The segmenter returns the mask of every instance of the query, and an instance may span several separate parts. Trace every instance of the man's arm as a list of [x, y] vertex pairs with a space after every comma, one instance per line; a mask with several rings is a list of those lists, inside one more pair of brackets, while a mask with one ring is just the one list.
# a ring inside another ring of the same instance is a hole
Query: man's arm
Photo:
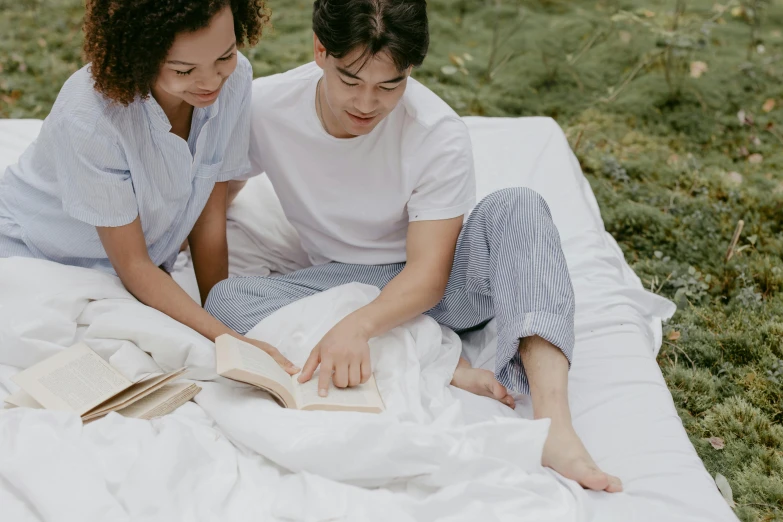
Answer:
[[221, 334], [228, 334], [259, 347], [268, 353], [290, 374], [298, 373], [298, 369], [271, 345], [243, 337], [226, 326], [207, 312], [197, 303], [166, 273], [152, 262], [149, 256], [139, 216], [132, 223], [117, 227], [96, 227], [99, 237], [117, 274], [127, 290], [141, 302], [160, 311], [194, 330], [213, 341]]
[[407, 260], [405, 268], [385, 286], [380, 295], [372, 302], [347, 316], [326, 335], [311, 353], [299, 378], [300, 382], [309, 381], [320, 362], [319, 392], [325, 394], [334, 371], [333, 381], [336, 387], [355, 386], [368, 380], [371, 375], [368, 340], [383, 334], [434, 307], [443, 297], [451, 273], [457, 241], [464, 219], [460, 217], [454, 219], [410, 222], [407, 235]]
[[378, 297], [373, 302], [350, 315], [345, 319], [354, 323], [370, 338], [383, 334], [432, 308], [442, 300], [452, 269], [457, 241], [462, 225], [463, 217], [433, 221], [416, 221], [409, 224], [406, 251], [407, 263], [401, 273], [389, 282]]
[[198, 284], [202, 305], [206, 300], [212, 287], [220, 281], [228, 278], [228, 251], [226, 235], [226, 218], [228, 182], [221, 182], [215, 184], [211, 194], [202, 212], [188, 237], [196, 277]]

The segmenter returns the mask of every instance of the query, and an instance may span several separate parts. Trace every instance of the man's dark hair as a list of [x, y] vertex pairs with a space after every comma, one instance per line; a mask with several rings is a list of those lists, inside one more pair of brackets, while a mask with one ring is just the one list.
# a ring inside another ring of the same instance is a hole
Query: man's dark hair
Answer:
[[339, 59], [345, 57], [355, 49], [364, 49], [356, 62], [363, 66], [371, 58], [381, 52], [388, 52], [399, 71], [403, 71], [411, 66], [417, 67], [421, 65], [427, 53], [429, 42], [428, 22], [426, 10], [426, 0], [315, 0], [313, 14], [313, 30], [329, 55]]

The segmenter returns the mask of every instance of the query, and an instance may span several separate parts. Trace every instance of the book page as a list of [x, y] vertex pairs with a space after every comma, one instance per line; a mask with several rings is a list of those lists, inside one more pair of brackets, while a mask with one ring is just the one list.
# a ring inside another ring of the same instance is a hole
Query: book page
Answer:
[[133, 384], [84, 343], [79, 343], [58, 353], [12, 377], [13, 381], [47, 409], [70, 411], [81, 415]]
[[86, 415], [91, 415], [102, 412], [105, 413], [123, 408], [144, 397], [154, 392], [168, 383], [182, 376], [186, 372], [186, 367], [175, 371], [147, 378], [135, 383], [126, 389], [89, 411]]
[[[239, 370], [277, 383], [294, 397], [294, 391], [289, 374], [283, 370], [271, 356], [259, 348], [224, 333], [216, 339], [217, 359], [217, 369], [219, 374], [235, 379], [239, 374], [227, 375], [232, 370]], [[263, 384], [264, 381], [238, 379], [255, 385]]]
[[39, 403], [31, 396], [23, 390], [16, 391], [17, 392], [6, 397], [4, 400], [7, 404], [17, 407], [24, 407], [38, 409], [43, 409], [43, 406]]
[[355, 387], [345, 388], [336, 388], [331, 381], [327, 397], [319, 397], [318, 392], [318, 381], [319, 369], [307, 383], [298, 383], [298, 375], [292, 378], [296, 391], [296, 398], [299, 409], [316, 410], [332, 410], [378, 412], [383, 411], [384, 407], [373, 375], [366, 383]]
[[[167, 414], [173, 411], [180, 406], [194, 397], [202, 388], [194, 383], [182, 382], [165, 384], [151, 393], [123, 408], [113, 410], [126, 417], [149, 419]], [[109, 412], [105, 412], [100, 414], [86, 416], [86, 420], [104, 415]]]

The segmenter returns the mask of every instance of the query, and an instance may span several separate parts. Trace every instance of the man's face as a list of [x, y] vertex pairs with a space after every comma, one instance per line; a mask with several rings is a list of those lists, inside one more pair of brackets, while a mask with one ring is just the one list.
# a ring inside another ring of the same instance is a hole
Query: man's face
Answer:
[[328, 132], [336, 137], [345, 138], [369, 134], [396, 106], [404, 93], [411, 68], [403, 71], [398, 70], [388, 53], [383, 51], [365, 61], [362, 57], [363, 49], [357, 49], [341, 59], [328, 55], [318, 39], [314, 36], [315, 60], [324, 72], [322, 84], [321, 110]]

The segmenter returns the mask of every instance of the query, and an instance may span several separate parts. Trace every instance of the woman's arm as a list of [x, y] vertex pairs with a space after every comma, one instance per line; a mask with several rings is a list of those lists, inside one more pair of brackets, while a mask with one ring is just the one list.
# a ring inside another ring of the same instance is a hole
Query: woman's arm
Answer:
[[207, 297], [212, 287], [220, 281], [228, 278], [228, 250], [226, 236], [226, 224], [227, 192], [228, 182], [216, 183], [206, 204], [188, 237], [194, 267], [202, 304], [206, 302]]
[[143, 303], [160, 311], [194, 330], [213, 341], [220, 335], [228, 334], [257, 346], [268, 353], [291, 375], [300, 371], [276, 349], [269, 344], [243, 337], [226, 326], [207, 312], [197, 303], [166, 273], [154, 264], [149, 256], [139, 217], [129, 224], [117, 227], [96, 227], [102, 243], [117, 274], [127, 290]]

